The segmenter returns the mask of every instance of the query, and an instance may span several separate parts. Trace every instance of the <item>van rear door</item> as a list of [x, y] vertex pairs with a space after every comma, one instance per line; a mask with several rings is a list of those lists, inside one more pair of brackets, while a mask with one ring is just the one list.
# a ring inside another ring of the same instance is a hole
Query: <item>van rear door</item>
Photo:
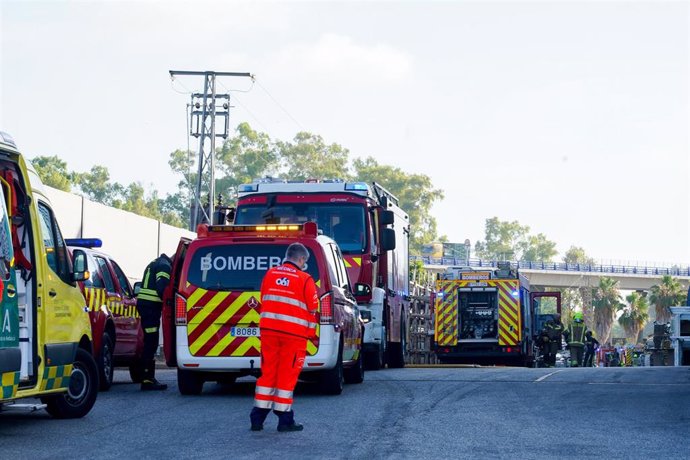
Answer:
[[[259, 324], [260, 288], [264, 275], [269, 268], [281, 264], [289, 242], [238, 242], [235, 238], [233, 242], [212, 241], [195, 247], [189, 257], [185, 286], [183, 290], [187, 308], [187, 328], [189, 351], [193, 356], [202, 357], [229, 356], [234, 357], [260, 356]], [[317, 282], [319, 272], [317, 262], [310, 248], [310, 258], [307, 271]]]
[[16, 294], [16, 277], [15, 270], [12, 266], [13, 256], [12, 238], [4, 194], [4, 189], [0, 194], [0, 244], [0, 400], [14, 397], [19, 383], [21, 364], [21, 354], [19, 346], [19, 319], [18, 300]]
[[171, 279], [169, 284], [164, 293], [162, 315], [163, 341], [163, 349], [167, 365], [173, 367], [177, 367], [176, 352], [175, 315], [175, 296], [179, 291], [180, 277], [185, 257], [191, 240], [187, 238], [181, 238], [176, 251], [173, 257]]

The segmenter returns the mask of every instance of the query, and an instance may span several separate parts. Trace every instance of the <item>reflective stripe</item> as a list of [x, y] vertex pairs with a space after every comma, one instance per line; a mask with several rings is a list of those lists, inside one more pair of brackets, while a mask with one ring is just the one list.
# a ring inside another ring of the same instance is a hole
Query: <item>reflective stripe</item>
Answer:
[[303, 326], [308, 327], [310, 323], [308, 321], [282, 314], [275, 313], [269, 312], [261, 312], [261, 319], [272, 319], [284, 321]]
[[275, 388], [266, 387], [260, 386], [256, 386], [255, 394], [267, 395], [270, 396], [275, 394], [276, 390]]
[[267, 409], [271, 409], [273, 406], [273, 401], [269, 401], [256, 399], [254, 401], [254, 406], [258, 408]]
[[160, 272], [156, 274], [156, 279], [163, 278], [170, 279], [170, 275], [166, 272]]
[[315, 329], [317, 324], [318, 323], [310, 323], [312, 322], [308, 323], [308, 328], [311, 329]]
[[292, 399], [293, 397], [293, 391], [290, 391], [277, 389], [275, 395], [280, 398], [288, 399]]
[[277, 411], [283, 412], [287, 412], [291, 410], [292, 406], [292, 404], [278, 403], [273, 404], [273, 409]]
[[141, 288], [137, 296], [138, 299], [146, 300], [156, 302], [162, 302], [162, 301], [158, 295], [157, 291], [150, 289], [145, 288]]
[[146, 333], [153, 333], [157, 332], [159, 328], [157, 326], [155, 327], [146, 328], [144, 329]]
[[274, 301], [284, 303], [291, 305], [300, 307], [306, 310], [307, 306], [306, 303], [300, 301], [289, 297], [269, 294], [262, 297], [262, 301]]

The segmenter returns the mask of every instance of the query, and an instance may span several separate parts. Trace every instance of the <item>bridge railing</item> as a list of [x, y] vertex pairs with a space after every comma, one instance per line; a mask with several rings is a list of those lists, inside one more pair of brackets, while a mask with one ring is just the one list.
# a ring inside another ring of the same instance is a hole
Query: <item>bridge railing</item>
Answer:
[[[690, 266], [684, 267], [677, 266], [671, 267], [658, 267], [608, 264], [573, 264], [553, 262], [519, 261], [510, 262], [512, 268], [549, 271], [556, 271], [621, 274], [642, 275], [661, 276], [665, 275], [678, 276], [690, 276]], [[424, 264], [431, 265], [437, 265], [483, 267], [489, 268], [497, 266], [498, 261], [493, 260], [473, 259], [468, 260], [461, 258], [436, 258], [415, 256], [411, 256], [410, 260], [421, 260]]]

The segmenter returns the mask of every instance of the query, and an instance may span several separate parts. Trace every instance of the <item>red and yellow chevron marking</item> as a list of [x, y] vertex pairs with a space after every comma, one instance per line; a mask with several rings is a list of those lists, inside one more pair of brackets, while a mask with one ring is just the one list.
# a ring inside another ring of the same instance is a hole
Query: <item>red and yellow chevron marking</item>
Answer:
[[[189, 296], [187, 303], [187, 315], [188, 323], [187, 330], [190, 353], [194, 356], [207, 356], [211, 357], [224, 356], [241, 357], [260, 356], [260, 337], [231, 337], [230, 330], [234, 326], [249, 327], [259, 327], [260, 293], [255, 291], [241, 292], [219, 292], [196, 288]], [[318, 339], [308, 342], [307, 351], [309, 355], [315, 354], [318, 349]], [[317, 326], [317, 336], [319, 332], [319, 326]]]
[[[455, 290], [477, 282], [476, 280], [439, 280], [436, 286], [437, 292], [436, 305], [435, 339], [438, 346], [453, 346], [458, 344], [458, 297]], [[519, 280], [481, 280], [488, 287], [495, 287], [498, 292], [498, 343], [502, 346], [516, 346], [521, 339], [521, 315], [519, 298], [513, 297], [512, 292], [519, 289]]]
[[436, 317], [435, 324], [435, 340], [437, 345], [446, 346], [453, 346], [457, 345], [458, 339], [458, 299], [455, 290], [456, 284], [445, 281], [438, 281], [436, 286], [437, 292], [435, 306]]
[[344, 260], [346, 268], [350, 268], [354, 266], [361, 266], [362, 262], [362, 258], [360, 257], [344, 257]]
[[512, 295], [512, 291], [519, 291], [519, 282], [516, 280], [493, 280], [488, 283], [497, 287], [499, 296], [498, 300], [499, 304], [499, 316], [498, 321], [499, 345], [506, 346], [516, 346], [521, 339], [521, 330], [520, 326], [521, 322], [520, 303], [519, 298]]
[[100, 310], [101, 306], [106, 305], [113, 315], [135, 318], [139, 316], [135, 306], [133, 305], [125, 305], [118, 296], [109, 296], [105, 288], [91, 288], [85, 288], [85, 297], [89, 310], [94, 312]]

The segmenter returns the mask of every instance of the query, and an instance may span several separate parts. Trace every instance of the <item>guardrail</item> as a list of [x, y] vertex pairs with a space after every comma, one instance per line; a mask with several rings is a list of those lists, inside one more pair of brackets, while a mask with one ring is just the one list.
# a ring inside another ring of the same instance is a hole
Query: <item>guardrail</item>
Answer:
[[[661, 276], [665, 275], [690, 277], [690, 266], [686, 267], [658, 267], [617, 265], [609, 264], [575, 264], [544, 262], [522, 261], [510, 261], [511, 268], [550, 271], [560, 271], [594, 273], [626, 274], [641, 275]], [[424, 264], [431, 265], [465, 266], [476, 267], [484, 267], [488, 268], [497, 266], [498, 261], [493, 260], [471, 259], [470, 260], [454, 258], [436, 258], [415, 256], [411, 256], [410, 260], [421, 260]]]

